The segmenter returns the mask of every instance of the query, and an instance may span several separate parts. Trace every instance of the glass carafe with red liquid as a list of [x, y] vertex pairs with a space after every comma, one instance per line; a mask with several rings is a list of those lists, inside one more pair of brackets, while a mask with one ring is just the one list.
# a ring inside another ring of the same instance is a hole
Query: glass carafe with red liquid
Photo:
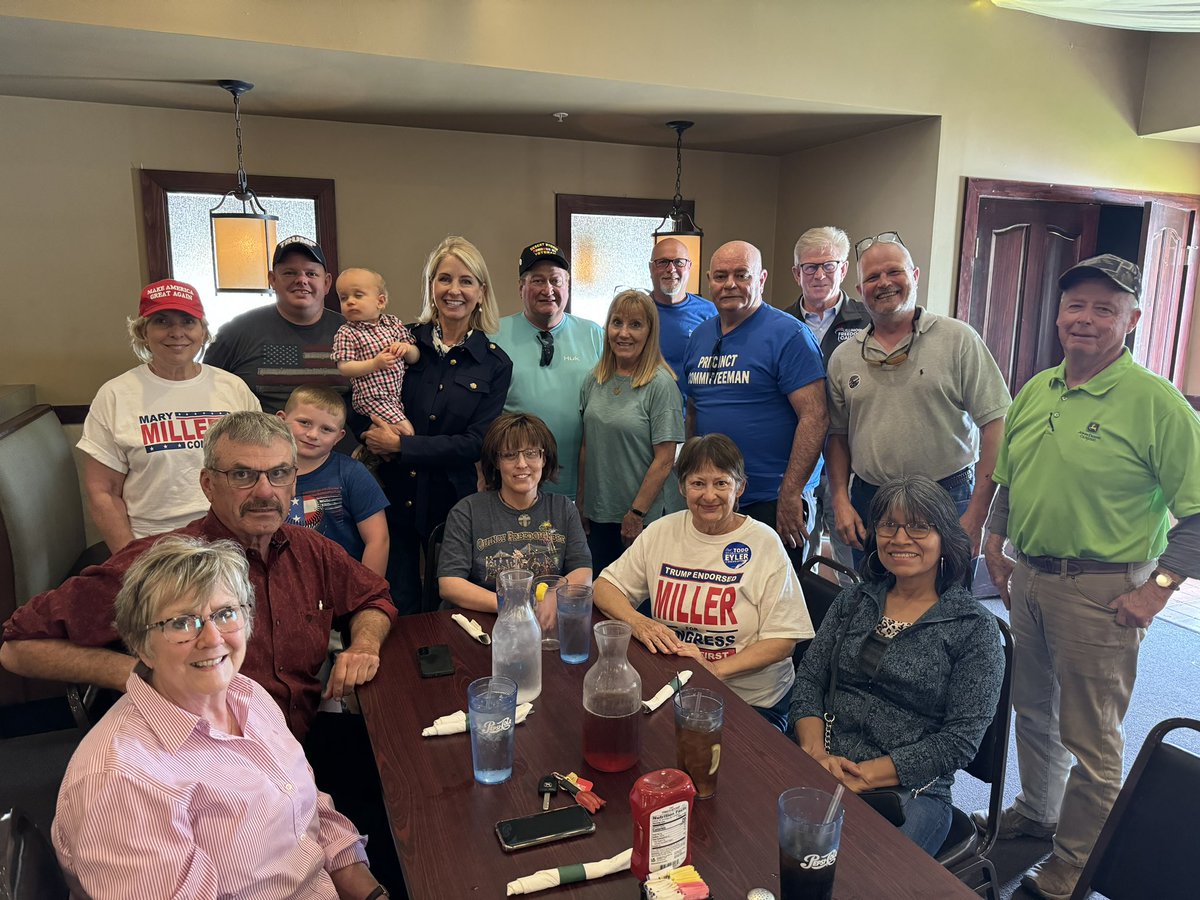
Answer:
[[643, 713], [641, 677], [628, 661], [627, 652], [632, 630], [631, 625], [615, 620], [607, 620], [596, 624], [593, 629], [599, 652], [599, 661], [585, 674], [583, 690], [584, 724], [583, 737], [583, 753], [586, 763], [595, 769], [606, 772], [624, 771], [637, 764], [640, 751], [640, 724]]

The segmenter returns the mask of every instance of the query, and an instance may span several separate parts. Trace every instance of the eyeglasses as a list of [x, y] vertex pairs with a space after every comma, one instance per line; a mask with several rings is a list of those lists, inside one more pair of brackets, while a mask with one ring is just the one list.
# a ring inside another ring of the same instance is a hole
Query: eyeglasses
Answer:
[[[903, 346], [897, 348], [885, 354], [882, 350], [873, 347], [868, 348], [868, 339], [874, 333], [874, 324], [869, 325], [860, 346], [860, 356], [869, 365], [880, 367], [896, 367], [907, 361], [911, 354], [918, 332], [918, 326], [922, 308], [918, 306], [914, 311], [910, 336]], [[874, 357], [868, 358], [868, 349]]]
[[[860, 353], [863, 361], [870, 365], [880, 367], [896, 367], [907, 361], [911, 353], [917, 334], [915, 326], [905, 344], [885, 354], [880, 349], [868, 347], [866, 338], [860, 343]], [[868, 348], [875, 357], [868, 358]], [[869, 328], [867, 338], [872, 331]]]
[[537, 338], [541, 346], [540, 367], [545, 367], [549, 366], [553, 359], [554, 353], [554, 342], [552, 333], [548, 331], [538, 331]]
[[221, 607], [207, 616], [187, 614], [174, 617], [154, 623], [146, 627], [146, 632], [158, 627], [170, 642], [180, 644], [188, 643], [196, 640], [206, 623], [211, 621], [219, 632], [225, 634], [241, 631], [245, 627], [244, 605]]
[[855, 244], [856, 259], [859, 259], [870, 247], [876, 243], [895, 243], [906, 247], [898, 232], [891, 231], [887, 231], [872, 237], [862, 239]]
[[929, 523], [921, 522], [898, 523], [892, 521], [876, 522], [875, 529], [878, 536], [889, 538], [895, 537], [900, 529], [904, 529], [908, 537], [913, 540], [920, 540], [929, 536], [933, 529]]
[[826, 274], [830, 275], [834, 274], [837, 270], [846, 260], [829, 260], [821, 263], [805, 263], [799, 265], [800, 270], [806, 275], [814, 275], [818, 269], [823, 270]]
[[498, 454], [499, 459], [506, 462], [515, 462], [520, 456], [527, 461], [532, 462], [541, 459], [545, 451], [541, 448], [527, 448], [517, 450], [507, 451], [503, 451]]
[[739, 269], [732, 272], [720, 270], [709, 273], [709, 277], [712, 282], [716, 284], [723, 284], [732, 276], [735, 282], [741, 284], [747, 284], [760, 274], [747, 269]]
[[270, 484], [279, 487], [291, 485], [296, 481], [297, 467], [293, 465], [286, 465], [263, 470], [244, 468], [234, 468], [227, 470], [212, 468], [208, 470], [223, 474], [231, 486], [241, 489], [252, 488], [257, 484], [261, 476], [266, 475]]
[[659, 258], [652, 261], [654, 266], [659, 269], [665, 269], [669, 267], [673, 267], [680, 270], [687, 268], [691, 263], [691, 259], [681, 258]]
[[718, 368], [722, 346], [723, 336], [722, 334], [716, 341], [712, 349], [709, 368], [714, 369]]
[[531, 276], [527, 278], [527, 283], [533, 288], [540, 291], [546, 289], [548, 286], [556, 290], [561, 290], [565, 288], [566, 284], [566, 279], [560, 276], [553, 276], [548, 279], [543, 276]]

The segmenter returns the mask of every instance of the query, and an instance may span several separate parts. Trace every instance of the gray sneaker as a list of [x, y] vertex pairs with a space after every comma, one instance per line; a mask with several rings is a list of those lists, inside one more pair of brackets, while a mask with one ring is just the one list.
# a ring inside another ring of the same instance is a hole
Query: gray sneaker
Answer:
[[[1004, 840], [1025, 837], [1044, 839], [1052, 838], [1057, 828], [1057, 823], [1044, 824], [1037, 822], [1022, 814], [1013, 807], [1009, 807], [1001, 811], [997, 839]], [[987, 829], [987, 810], [979, 810], [971, 814], [972, 821], [982, 830]]]
[[1030, 868], [1021, 878], [1021, 885], [1038, 897], [1048, 900], [1069, 900], [1082, 873], [1082, 867], [1075, 866], [1052, 854], [1046, 859]]

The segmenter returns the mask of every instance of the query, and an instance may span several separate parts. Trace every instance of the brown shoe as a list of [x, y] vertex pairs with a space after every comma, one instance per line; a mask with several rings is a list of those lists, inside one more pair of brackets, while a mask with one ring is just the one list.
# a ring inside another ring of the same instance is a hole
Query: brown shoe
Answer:
[[1075, 866], [1052, 854], [1046, 859], [1030, 868], [1021, 878], [1021, 885], [1038, 897], [1048, 900], [1068, 900], [1073, 892], [1082, 872], [1082, 867]]
[[[1013, 807], [1009, 807], [1001, 811], [997, 839], [1006, 840], [1022, 837], [1045, 839], [1053, 838], [1057, 827], [1057, 823], [1042, 824], [1024, 815]], [[987, 829], [987, 810], [973, 812], [971, 818], [982, 831]]]

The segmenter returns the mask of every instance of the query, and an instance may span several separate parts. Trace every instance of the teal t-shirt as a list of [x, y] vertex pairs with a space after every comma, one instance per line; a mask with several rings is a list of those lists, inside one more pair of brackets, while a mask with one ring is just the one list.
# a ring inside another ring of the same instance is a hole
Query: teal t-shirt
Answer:
[[1200, 420], [1175, 386], [1134, 362], [1127, 349], [1117, 360], [1085, 383], [1074, 388], [1066, 387], [1064, 365], [1039, 373], [1024, 386], [1010, 408], [993, 480], [1009, 488], [1008, 536], [1016, 548], [1027, 555], [1137, 563], [1159, 557], [1166, 545], [1169, 510], [1178, 518], [1200, 514]]
[[[579, 400], [587, 448], [585, 467], [584, 515], [590, 520], [603, 523], [619, 523], [632, 505], [653, 458], [654, 445], [668, 442], [681, 443], [685, 437], [680, 393], [674, 379], [660, 366], [650, 382], [635, 390], [630, 377], [615, 375], [601, 386], [592, 373], [585, 379]], [[661, 492], [646, 509], [646, 524], [664, 514], [665, 492]]]
[[538, 331], [521, 312], [501, 319], [499, 332], [494, 340], [509, 356], [513, 364], [512, 381], [504, 408], [504, 412], [523, 412], [535, 415], [544, 421], [556, 439], [560, 471], [555, 482], [547, 482], [541, 487], [546, 491], [565, 495], [574, 499], [577, 487], [578, 463], [582, 434], [579, 400], [582, 384], [599, 361], [603, 345], [603, 329], [593, 322], [568, 315], [550, 332], [554, 341], [554, 354], [549, 366], [540, 366], [542, 346], [538, 338]]

